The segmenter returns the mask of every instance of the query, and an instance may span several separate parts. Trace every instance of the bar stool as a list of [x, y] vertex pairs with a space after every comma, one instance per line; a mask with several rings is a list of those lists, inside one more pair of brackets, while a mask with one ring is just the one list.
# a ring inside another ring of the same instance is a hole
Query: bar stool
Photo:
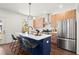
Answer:
[[15, 54], [19, 54], [18, 49], [19, 44], [18, 46], [19, 43], [18, 40], [13, 34], [11, 34], [13, 41], [10, 46], [11, 50], [11, 52], [13, 52]]
[[37, 44], [34, 44], [32, 43], [27, 39], [21, 36], [19, 38], [18, 36], [20, 43], [20, 48], [26, 50], [24, 51], [28, 51], [30, 53], [33, 51], [31, 50], [37, 47]]

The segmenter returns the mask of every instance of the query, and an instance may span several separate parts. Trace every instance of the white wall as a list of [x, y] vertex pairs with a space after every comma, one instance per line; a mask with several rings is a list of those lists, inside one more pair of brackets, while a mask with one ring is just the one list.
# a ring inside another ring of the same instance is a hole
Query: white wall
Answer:
[[22, 20], [26, 18], [22, 15], [12, 12], [5, 10], [0, 9], [0, 17], [3, 21], [4, 22], [3, 26], [4, 24], [3, 32], [5, 29], [5, 38], [1, 40], [3, 41], [0, 40], [0, 44], [7, 43], [11, 42], [12, 40], [11, 34], [14, 33], [16, 33], [21, 32], [22, 26]]

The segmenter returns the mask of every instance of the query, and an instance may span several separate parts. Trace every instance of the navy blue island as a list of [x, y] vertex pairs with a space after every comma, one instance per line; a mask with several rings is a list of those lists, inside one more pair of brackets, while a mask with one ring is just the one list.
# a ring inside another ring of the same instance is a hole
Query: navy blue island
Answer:
[[[30, 34], [22, 33], [18, 34], [21, 36], [19, 37], [22, 37], [30, 41], [31, 43], [36, 44], [38, 45], [36, 47], [31, 49], [32, 56], [33, 55], [50, 55], [51, 47], [51, 35], [42, 34], [41, 36], [37, 36]], [[22, 44], [21, 45], [22, 47]]]

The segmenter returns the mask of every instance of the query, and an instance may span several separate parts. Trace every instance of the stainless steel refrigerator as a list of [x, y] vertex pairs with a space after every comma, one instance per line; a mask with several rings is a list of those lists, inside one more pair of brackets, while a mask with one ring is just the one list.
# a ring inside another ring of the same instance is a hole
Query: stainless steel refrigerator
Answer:
[[76, 35], [77, 31], [76, 33], [77, 30], [76, 23], [77, 25], [76, 18], [71, 18], [73, 19], [68, 19], [61, 21], [58, 22], [58, 26], [57, 29], [58, 27], [57, 38], [57, 44], [59, 48], [61, 48], [71, 51], [76, 52]]

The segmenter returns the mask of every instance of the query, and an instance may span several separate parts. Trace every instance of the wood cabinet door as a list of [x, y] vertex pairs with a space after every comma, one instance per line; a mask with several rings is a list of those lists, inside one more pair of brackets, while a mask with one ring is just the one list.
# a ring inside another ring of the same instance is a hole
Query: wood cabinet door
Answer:
[[33, 27], [36, 28], [43, 28], [44, 26], [44, 18], [42, 17], [37, 17], [33, 22]]
[[53, 44], [57, 44], [57, 34], [56, 33], [52, 33], [51, 41]]

